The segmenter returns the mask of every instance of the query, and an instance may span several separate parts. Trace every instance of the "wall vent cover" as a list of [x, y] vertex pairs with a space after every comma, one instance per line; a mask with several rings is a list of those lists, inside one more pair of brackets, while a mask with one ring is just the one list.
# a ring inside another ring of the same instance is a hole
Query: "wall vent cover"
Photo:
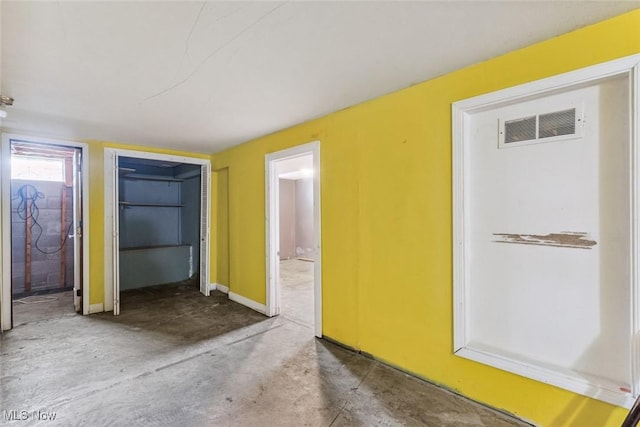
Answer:
[[504, 124], [504, 143], [510, 143], [531, 140], [535, 140], [536, 138], [537, 116], [531, 116], [523, 118], [506, 121]]
[[578, 107], [575, 107], [566, 109], [522, 117], [499, 120], [499, 148], [570, 139], [578, 138], [582, 137], [582, 129], [583, 123], [582, 112], [582, 108]]

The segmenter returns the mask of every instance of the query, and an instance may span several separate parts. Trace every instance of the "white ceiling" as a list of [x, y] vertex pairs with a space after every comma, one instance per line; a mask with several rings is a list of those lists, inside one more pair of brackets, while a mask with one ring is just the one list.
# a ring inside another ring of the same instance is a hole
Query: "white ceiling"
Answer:
[[313, 171], [313, 155], [304, 155], [288, 159], [281, 160], [276, 163], [278, 177], [282, 179], [289, 179], [294, 180], [304, 178], [312, 175]]
[[640, 1], [554, 1], [536, 2], [518, 1], [326, 2], [225, 2], [157, 1], [101, 2], [31, 2], [2, 0], [1, 6], [1, 92], [16, 99], [2, 125], [8, 129], [66, 138], [98, 139], [211, 153], [454, 70], [640, 7]]

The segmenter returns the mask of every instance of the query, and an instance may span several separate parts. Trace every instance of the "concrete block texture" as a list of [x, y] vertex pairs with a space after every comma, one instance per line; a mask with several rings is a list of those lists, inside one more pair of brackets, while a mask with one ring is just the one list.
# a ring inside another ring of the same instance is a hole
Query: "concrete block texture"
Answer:
[[46, 206], [47, 208], [56, 209], [61, 209], [62, 203], [62, 197], [60, 196], [50, 196], [46, 198]]
[[66, 270], [65, 277], [65, 286], [73, 286], [74, 284], [74, 271], [73, 264], [67, 264], [66, 267], [65, 272]]
[[19, 262], [24, 263], [26, 257], [24, 244], [23, 242], [23, 246], [15, 245], [12, 244], [11, 250], [12, 252], [11, 257], [12, 263], [14, 263]]
[[31, 260], [32, 262], [41, 261], [46, 261], [48, 256], [44, 253], [37, 250], [32, 246], [31, 256]]
[[58, 238], [61, 234], [61, 224], [59, 220], [57, 222], [51, 221], [50, 221], [46, 223], [46, 227], [41, 223], [46, 230], [46, 235], [49, 236], [58, 236]]
[[22, 241], [26, 235], [26, 221], [21, 219], [16, 216], [12, 219], [11, 230], [12, 236], [17, 237], [15, 238], [22, 237]]
[[60, 248], [61, 244], [61, 239], [60, 232], [56, 234], [49, 234], [40, 236], [38, 240], [38, 247], [43, 251], [48, 253], [56, 250]]
[[33, 274], [33, 272], [31, 276], [32, 289], [37, 288], [46, 288], [47, 282], [47, 273], [37, 273]]
[[[51, 234], [60, 233], [60, 209], [41, 209], [37, 217], [37, 222], [42, 229], [44, 234]], [[34, 231], [38, 226], [34, 226]]]
[[21, 269], [24, 273], [24, 261], [21, 262], [17, 261], [12, 261], [11, 264], [11, 269], [12, 271], [20, 273], [20, 271]]
[[[60, 262], [61, 256], [61, 252], [59, 251], [57, 252], [51, 253], [46, 255], [46, 259], [50, 261], [55, 261]], [[53, 248], [52, 250], [53, 250], [57, 248]]]
[[46, 275], [55, 270], [59, 270], [59, 263], [52, 261], [34, 261], [31, 265], [31, 269], [32, 275], [39, 274], [44, 274], [46, 279]]
[[60, 274], [59, 272], [56, 272], [52, 273], [48, 273], [47, 278], [47, 284], [50, 285], [60, 285]]
[[23, 293], [25, 284], [25, 279], [24, 275], [15, 275], [17, 276], [12, 276], [12, 294]]
[[[24, 209], [25, 203], [18, 194], [18, 190], [26, 185], [31, 185], [30, 194], [34, 194], [33, 187], [38, 193], [38, 197], [30, 207], [33, 213], [35, 222], [32, 228], [31, 273], [32, 291], [42, 290], [60, 286], [61, 260], [62, 253], [59, 251], [63, 234], [67, 234], [67, 228], [73, 221], [72, 189], [63, 189], [63, 182], [57, 182], [12, 180], [12, 228], [11, 232], [12, 240], [12, 281], [14, 293], [24, 293], [26, 232], [26, 222], [18, 213], [19, 208], [23, 217], [26, 213]], [[73, 240], [67, 239], [65, 243], [66, 247], [65, 284], [73, 285]], [[66, 199], [65, 225], [61, 224], [63, 191]]]

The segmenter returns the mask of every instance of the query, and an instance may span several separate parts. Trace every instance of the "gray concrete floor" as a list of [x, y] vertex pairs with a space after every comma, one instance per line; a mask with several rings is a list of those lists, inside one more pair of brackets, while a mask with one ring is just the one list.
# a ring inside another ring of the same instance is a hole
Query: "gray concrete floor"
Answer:
[[73, 291], [60, 292], [41, 295], [36, 295], [13, 299], [13, 325], [16, 326], [61, 316], [71, 316], [75, 315], [75, 311], [73, 303]]
[[[122, 315], [115, 318], [110, 312], [87, 316], [70, 314], [66, 308], [46, 319], [35, 316], [0, 337], [0, 425], [6, 422], [7, 411], [43, 411], [56, 414], [56, 420], [36, 422], [30, 412], [28, 423], [8, 422], [12, 425], [112, 426], [175, 426], [422, 426], [516, 426], [522, 423], [329, 342], [315, 339], [310, 328], [283, 316], [269, 319], [228, 299], [217, 291], [207, 298], [200, 295], [194, 286], [180, 285], [131, 291], [122, 295]], [[24, 305], [30, 309], [42, 309], [43, 304]]]
[[294, 259], [280, 261], [281, 315], [290, 320], [313, 329], [314, 323], [314, 263], [312, 262]]

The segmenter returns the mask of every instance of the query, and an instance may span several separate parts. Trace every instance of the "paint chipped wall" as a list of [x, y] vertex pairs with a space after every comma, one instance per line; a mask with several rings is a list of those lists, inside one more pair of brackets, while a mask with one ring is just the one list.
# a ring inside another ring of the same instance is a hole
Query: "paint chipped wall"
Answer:
[[503, 243], [519, 244], [543, 246], [547, 246], [584, 249], [590, 249], [598, 243], [589, 239], [588, 233], [584, 232], [560, 232], [558, 233], [551, 233], [543, 235], [525, 234], [493, 233], [494, 242]]
[[228, 167], [229, 211], [229, 278], [232, 291], [261, 303], [265, 302], [265, 237], [264, 154], [315, 140], [321, 140], [323, 295], [324, 334], [418, 375], [454, 389], [470, 397], [546, 426], [591, 425], [618, 426], [625, 415], [625, 410], [454, 356], [452, 314], [451, 103], [460, 100], [640, 52], [640, 14], [638, 10], [412, 87], [247, 143], [213, 156], [214, 168]]

